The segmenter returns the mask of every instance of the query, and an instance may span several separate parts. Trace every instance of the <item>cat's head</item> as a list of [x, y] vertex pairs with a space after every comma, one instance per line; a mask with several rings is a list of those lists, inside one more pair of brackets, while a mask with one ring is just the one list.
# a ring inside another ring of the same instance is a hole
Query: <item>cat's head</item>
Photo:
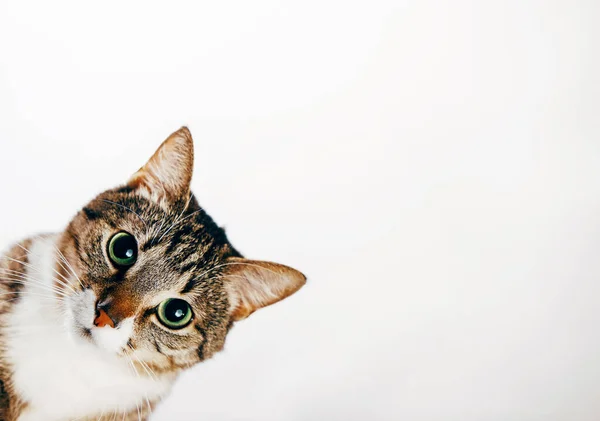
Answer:
[[259, 308], [275, 303], [294, 293], [305, 284], [305, 278], [300, 272], [281, 264], [244, 259], [229, 242], [224, 232], [199, 205], [190, 190], [193, 164], [193, 142], [189, 130], [183, 127], [167, 139], [150, 159], [124, 186], [102, 193], [81, 210], [69, 225], [60, 241], [57, 269], [69, 282], [68, 288], [57, 280], [58, 285], [68, 296], [65, 300], [68, 330], [79, 340], [85, 340], [109, 353], [141, 361], [156, 370], [169, 372], [188, 367], [209, 357], [222, 348], [228, 331], [234, 322], [243, 319]]

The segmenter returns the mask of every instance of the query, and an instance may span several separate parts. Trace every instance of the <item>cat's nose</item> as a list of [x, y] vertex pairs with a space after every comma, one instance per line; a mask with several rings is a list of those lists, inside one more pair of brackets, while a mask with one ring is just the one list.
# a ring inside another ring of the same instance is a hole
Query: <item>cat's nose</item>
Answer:
[[103, 309], [98, 309], [96, 317], [94, 321], [94, 325], [98, 327], [103, 327], [108, 325], [114, 329], [115, 325], [113, 321]]
[[109, 327], [116, 328], [124, 320], [134, 315], [135, 308], [132, 300], [127, 297], [123, 294], [117, 295], [113, 294], [109, 295], [101, 301], [98, 301], [96, 305], [96, 316], [93, 324], [98, 327], [111, 326]]
[[94, 320], [94, 325], [98, 327], [110, 326], [111, 328], [115, 328], [115, 322], [109, 314], [110, 305], [110, 301], [106, 300], [102, 302], [98, 302], [96, 306], [96, 316]]

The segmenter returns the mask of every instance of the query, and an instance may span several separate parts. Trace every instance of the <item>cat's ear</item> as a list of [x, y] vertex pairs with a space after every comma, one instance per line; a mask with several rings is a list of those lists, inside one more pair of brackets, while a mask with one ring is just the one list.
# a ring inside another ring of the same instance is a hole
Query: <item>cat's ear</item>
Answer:
[[194, 159], [192, 134], [185, 126], [167, 138], [144, 166], [133, 175], [129, 181], [128, 185], [148, 197], [156, 201], [169, 200], [176, 200], [189, 195]]
[[300, 289], [306, 282], [306, 277], [297, 270], [280, 264], [237, 258], [229, 258], [227, 262], [227, 272], [225, 276], [229, 292], [230, 310], [232, 320], [236, 321], [244, 319], [257, 310], [275, 303], [291, 295]]

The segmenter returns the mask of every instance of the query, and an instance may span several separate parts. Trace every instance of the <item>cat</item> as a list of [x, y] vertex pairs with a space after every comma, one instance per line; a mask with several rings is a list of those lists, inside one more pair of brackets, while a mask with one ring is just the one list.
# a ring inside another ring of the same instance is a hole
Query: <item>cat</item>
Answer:
[[209, 358], [223, 348], [226, 336], [234, 323], [247, 317], [258, 309], [275, 303], [298, 291], [306, 282], [305, 276], [297, 270], [280, 264], [246, 259], [230, 244], [225, 233], [199, 205], [190, 188], [193, 166], [193, 141], [189, 130], [183, 127], [167, 138], [150, 159], [125, 185], [102, 193], [80, 210], [62, 233], [29, 238], [13, 246], [0, 260], [0, 421], [147, 420], [158, 403], [167, 395], [181, 372]]

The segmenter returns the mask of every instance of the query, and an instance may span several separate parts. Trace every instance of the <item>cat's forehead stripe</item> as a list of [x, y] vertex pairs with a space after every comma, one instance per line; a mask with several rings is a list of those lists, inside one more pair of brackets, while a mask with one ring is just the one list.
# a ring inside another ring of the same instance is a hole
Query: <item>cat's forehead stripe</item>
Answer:
[[143, 252], [147, 252], [151, 250], [155, 247], [159, 246], [160, 245], [156, 243], [154, 238], [151, 238], [151, 239], [145, 242], [140, 246], [140, 250]]

